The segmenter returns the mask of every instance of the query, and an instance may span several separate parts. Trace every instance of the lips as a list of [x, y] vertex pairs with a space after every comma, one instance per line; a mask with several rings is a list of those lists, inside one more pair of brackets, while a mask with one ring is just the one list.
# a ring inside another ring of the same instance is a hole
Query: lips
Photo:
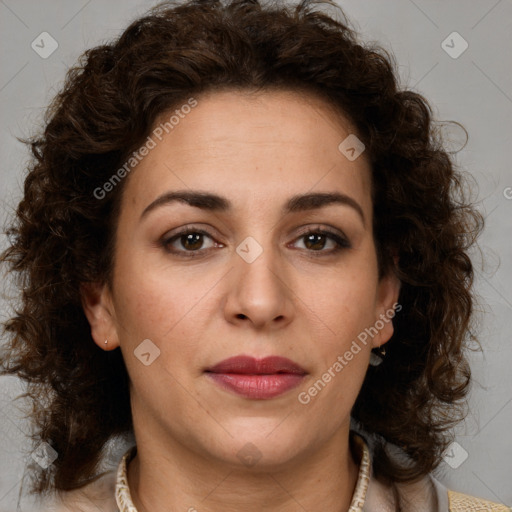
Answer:
[[205, 370], [207, 376], [223, 389], [250, 399], [270, 399], [281, 395], [299, 385], [304, 378], [307, 372], [297, 364], [286, 358], [278, 356], [272, 356], [261, 359], [256, 359], [249, 356], [237, 356], [222, 361], [214, 366]]
[[303, 375], [307, 372], [297, 364], [286, 358], [278, 356], [270, 356], [259, 360], [249, 356], [237, 356], [225, 360], [206, 370], [213, 373], [225, 373], [246, 374], [259, 375], [283, 373]]

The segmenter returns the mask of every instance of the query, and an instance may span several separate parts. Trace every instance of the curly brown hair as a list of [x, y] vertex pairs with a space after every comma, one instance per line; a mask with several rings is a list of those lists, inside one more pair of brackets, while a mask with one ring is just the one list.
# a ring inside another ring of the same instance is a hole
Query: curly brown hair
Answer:
[[[28, 382], [34, 443], [47, 442], [58, 452], [58, 459], [34, 478], [33, 493], [80, 488], [95, 478], [107, 440], [132, 431], [128, 376], [120, 350], [103, 352], [93, 342], [81, 302], [80, 283], [111, 282], [116, 225], [124, 182], [98, 200], [94, 191], [108, 181], [145, 139], [159, 116], [193, 95], [219, 90], [288, 90], [316, 94], [351, 121], [364, 144], [372, 169], [373, 225], [380, 275], [394, 271], [401, 282], [399, 301], [403, 308], [393, 321], [395, 331], [387, 346], [389, 352], [381, 366], [370, 366], [351, 415], [374, 446], [373, 469], [378, 480], [400, 482], [412, 481], [436, 468], [452, 437], [450, 429], [463, 419], [471, 374], [465, 353], [469, 346], [475, 299], [472, 288], [473, 268], [468, 252], [483, 227], [483, 219], [467, 197], [466, 178], [451, 160], [429, 104], [422, 95], [399, 87], [394, 57], [378, 45], [361, 43], [340, 8], [328, 0], [315, 2], [338, 9], [339, 19], [312, 8], [313, 1], [304, 0], [295, 6], [280, 4], [262, 6], [257, 0], [209, 1], [192, 0], [180, 5], [165, 2], [131, 24], [114, 42], [86, 50], [76, 67], [69, 70], [62, 90], [47, 109], [44, 132], [28, 140], [33, 156], [15, 219], [7, 229], [11, 244], [0, 258], [15, 277], [21, 300], [13, 316], [3, 325], [8, 338], [0, 362], [1, 374], [15, 374]], [[391, 455], [387, 445], [399, 446], [411, 458], [407, 464]]]

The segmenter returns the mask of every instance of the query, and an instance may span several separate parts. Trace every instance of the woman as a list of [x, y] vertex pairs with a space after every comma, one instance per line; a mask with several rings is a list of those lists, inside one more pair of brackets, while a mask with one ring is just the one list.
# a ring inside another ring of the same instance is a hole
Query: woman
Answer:
[[[47, 498], [42, 510], [91, 510], [131, 512], [247, 510], [403, 511], [511, 510], [504, 506], [448, 490], [431, 475], [451, 441], [449, 429], [461, 420], [471, 375], [465, 355], [473, 305], [471, 263], [467, 253], [483, 222], [462, 193], [463, 182], [437, 137], [428, 103], [416, 93], [399, 89], [391, 57], [377, 48], [363, 47], [346, 24], [312, 10], [310, 5], [264, 7], [256, 2], [237, 1], [224, 5], [212, 2], [166, 3], [130, 26], [116, 42], [88, 50], [50, 107], [45, 132], [31, 141], [34, 159], [10, 234], [13, 245], [1, 257], [19, 279], [23, 307], [4, 325], [10, 338], [3, 360], [4, 371], [27, 379], [34, 404], [35, 446], [41, 471], [35, 472], [33, 490]], [[125, 453], [115, 470], [99, 474], [98, 467], [107, 441], [132, 432], [136, 444]]]

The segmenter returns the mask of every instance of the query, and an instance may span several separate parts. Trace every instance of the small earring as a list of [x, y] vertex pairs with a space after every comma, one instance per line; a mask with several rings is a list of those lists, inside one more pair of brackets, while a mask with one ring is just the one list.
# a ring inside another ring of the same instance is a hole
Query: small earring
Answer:
[[[369, 364], [373, 366], [377, 366], [381, 364], [384, 360], [386, 353], [385, 347], [382, 346], [377, 349], [372, 349], [370, 356], [370, 360]], [[378, 350], [378, 352], [373, 352], [373, 350]]]
[[106, 345], [108, 343], [108, 339], [106, 339], [105, 342]]

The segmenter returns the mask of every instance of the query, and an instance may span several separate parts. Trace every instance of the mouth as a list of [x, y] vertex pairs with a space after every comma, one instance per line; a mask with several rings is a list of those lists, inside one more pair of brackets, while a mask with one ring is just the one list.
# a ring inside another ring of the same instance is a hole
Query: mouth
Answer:
[[259, 359], [249, 356], [236, 356], [222, 361], [214, 366], [206, 369], [207, 372], [229, 374], [263, 375], [276, 374], [288, 374], [305, 375], [306, 371], [296, 363], [286, 358], [278, 356], [271, 356]]
[[206, 375], [215, 383], [225, 390], [250, 399], [270, 399], [283, 394], [300, 384], [307, 373], [302, 367], [289, 359], [278, 356], [272, 356], [261, 359], [256, 359], [249, 356], [237, 356], [225, 360], [205, 370]]

